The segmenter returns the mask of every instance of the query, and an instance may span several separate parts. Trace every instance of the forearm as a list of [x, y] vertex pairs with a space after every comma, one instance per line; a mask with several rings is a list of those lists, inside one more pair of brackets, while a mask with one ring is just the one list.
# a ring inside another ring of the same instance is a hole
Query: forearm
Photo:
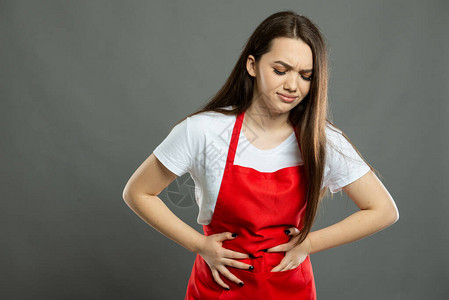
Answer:
[[146, 195], [138, 195], [140, 196], [129, 197], [125, 201], [130, 208], [143, 220], [148, 224], [164, 235], [185, 248], [190, 251], [197, 253], [200, 242], [204, 235], [195, 230], [180, 219], [168, 208], [158, 196]]
[[322, 251], [331, 248], [346, 244], [366, 237], [387, 227], [394, 223], [395, 219], [386, 212], [366, 209], [368, 210], [361, 210], [349, 216], [343, 220], [335, 224], [319, 230], [315, 231], [309, 233], [308, 237], [310, 245], [310, 254]]

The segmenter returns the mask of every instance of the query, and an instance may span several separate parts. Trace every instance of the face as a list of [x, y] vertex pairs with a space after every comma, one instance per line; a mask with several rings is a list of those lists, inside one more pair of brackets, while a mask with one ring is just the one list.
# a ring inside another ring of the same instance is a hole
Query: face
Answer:
[[253, 56], [249, 55], [247, 61], [247, 70], [249, 74], [255, 78], [254, 94], [252, 103], [264, 107], [274, 114], [279, 113], [287, 113], [302, 101], [307, 95], [310, 89], [313, 64], [313, 56], [311, 48], [304, 42], [300, 39], [287, 38], [281, 37], [273, 40], [271, 50], [260, 57], [260, 61], [256, 62]]

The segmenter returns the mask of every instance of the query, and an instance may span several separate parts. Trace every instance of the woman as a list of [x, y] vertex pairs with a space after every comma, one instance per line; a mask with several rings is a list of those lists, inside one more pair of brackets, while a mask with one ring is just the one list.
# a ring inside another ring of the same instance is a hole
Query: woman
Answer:
[[[291, 11], [283, 11], [271, 15], [259, 25], [249, 39], [225, 85], [202, 109], [178, 122], [167, 137], [131, 177], [124, 190], [123, 197], [132, 210], [150, 225], [169, 238], [197, 254], [187, 288], [186, 299], [316, 299], [314, 278], [309, 255], [327, 249], [355, 241], [383, 229], [397, 221], [398, 213], [395, 203], [386, 189], [346, 136], [327, 119], [327, 92], [328, 80], [326, 48], [321, 33], [310, 20]], [[196, 199], [200, 209], [198, 223], [203, 225], [204, 234], [199, 233], [175, 216], [157, 196], [173, 180], [188, 171], [195, 182]], [[327, 187], [333, 192], [342, 190], [353, 200], [360, 210], [334, 225], [311, 232], [319, 201], [324, 197]]]

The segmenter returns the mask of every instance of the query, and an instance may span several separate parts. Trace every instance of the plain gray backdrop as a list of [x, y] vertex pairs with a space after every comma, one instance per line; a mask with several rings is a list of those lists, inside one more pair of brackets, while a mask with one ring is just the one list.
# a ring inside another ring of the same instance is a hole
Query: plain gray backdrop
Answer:
[[[0, 1], [1, 192], [0, 229], [0, 299], [183, 299], [195, 255], [157, 232], [131, 211], [122, 198], [122, 191], [129, 177], [167, 135], [176, 122], [208, 101], [224, 83], [249, 36], [260, 22], [274, 12], [291, 9], [312, 19], [322, 30], [328, 43], [331, 71], [329, 97], [334, 122], [347, 134], [363, 155], [382, 175], [382, 180], [398, 205], [401, 219], [393, 226], [372, 236], [350, 244], [311, 255], [319, 299], [448, 299], [448, 190], [449, 37], [448, 33], [449, 5], [445, 1], [162, 1], [16, 1]], [[160, 195], [174, 213], [196, 229], [202, 230], [196, 222], [198, 209], [190, 195], [189, 178], [181, 177], [169, 187], [187, 197], [180, 202], [164, 190]], [[315, 228], [333, 224], [358, 209], [343, 192], [323, 202]]]

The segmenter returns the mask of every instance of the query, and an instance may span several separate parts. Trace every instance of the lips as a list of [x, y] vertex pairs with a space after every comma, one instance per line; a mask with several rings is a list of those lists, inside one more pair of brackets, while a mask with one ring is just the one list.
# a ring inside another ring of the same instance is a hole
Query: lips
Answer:
[[294, 96], [288, 95], [277, 93], [282, 100], [286, 102], [292, 102], [298, 98], [298, 96]]

